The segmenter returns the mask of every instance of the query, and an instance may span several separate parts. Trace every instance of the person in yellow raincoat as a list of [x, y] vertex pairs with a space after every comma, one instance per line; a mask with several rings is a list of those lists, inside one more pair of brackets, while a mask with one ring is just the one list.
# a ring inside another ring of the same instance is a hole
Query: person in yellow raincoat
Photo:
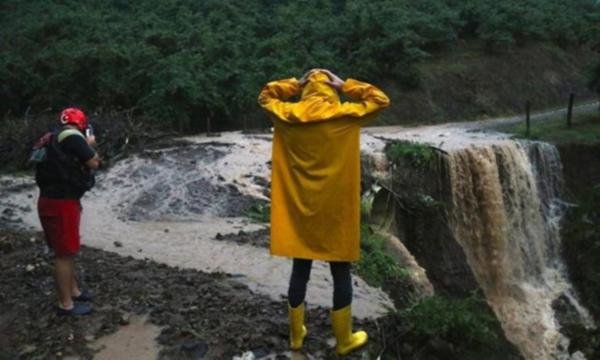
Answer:
[[[272, 172], [271, 211], [271, 254], [294, 258], [288, 294], [290, 329], [290, 347], [295, 350], [300, 348], [307, 333], [304, 323], [304, 300], [313, 260], [329, 261], [334, 281], [333, 308], [331, 315], [333, 332], [337, 340], [336, 351], [343, 355], [367, 343], [367, 335], [363, 330], [352, 334], [352, 317], [351, 313], [352, 287], [350, 272], [350, 262], [358, 260], [360, 247], [360, 154], [359, 145], [360, 127], [372, 120], [378, 112], [389, 105], [389, 99], [382, 91], [372, 85], [352, 79], [344, 81], [327, 69], [312, 69], [299, 80], [293, 78], [270, 82], [262, 89], [258, 99], [260, 105], [272, 116], [274, 126]], [[339, 92], [352, 101], [342, 103]], [[294, 96], [300, 96], [298, 101], [289, 101]]]

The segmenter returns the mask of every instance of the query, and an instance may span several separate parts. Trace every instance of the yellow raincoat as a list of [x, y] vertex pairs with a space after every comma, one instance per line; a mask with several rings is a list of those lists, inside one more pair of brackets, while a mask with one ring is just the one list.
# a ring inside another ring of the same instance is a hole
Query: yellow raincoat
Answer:
[[[263, 88], [258, 99], [261, 106], [273, 116], [274, 128], [272, 159], [271, 224], [271, 254], [296, 258], [332, 261], [356, 261], [359, 257], [360, 235], [360, 156], [359, 143], [360, 127], [366, 124], [380, 110], [389, 105], [389, 99], [382, 91], [369, 84], [350, 79], [346, 80], [342, 88], [343, 94], [356, 102], [341, 102], [336, 91], [325, 82], [329, 79], [326, 74], [317, 72], [310, 77], [308, 82], [302, 90], [295, 78], [270, 82]], [[300, 102], [285, 101], [301, 92]]]

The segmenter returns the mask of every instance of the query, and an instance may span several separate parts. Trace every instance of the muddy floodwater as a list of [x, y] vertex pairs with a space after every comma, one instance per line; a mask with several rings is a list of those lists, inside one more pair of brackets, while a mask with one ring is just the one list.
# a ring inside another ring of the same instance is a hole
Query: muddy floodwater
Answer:
[[[140, 259], [147, 258], [173, 266], [230, 274], [254, 291], [282, 301], [286, 294], [291, 265], [291, 260], [271, 256], [264, 244], [268, 243], [267, 225], [250, 221], [246, 214], [254, 206], [265, 205], [268, 201], [270, 171], [271, 141], [270, 136], [225, 133], [219, 138], [191, 137], [175, 142], [173, 146], [147, 150], [142, 153], [123, 160], [98, 176], [97, 186], [83, 198], [82, 241], [85, 245]], [[1, 206], [10, 210], [2, 221], [32, 229], [41, 229], [36, 214], [37, 191], [30, 178], [5, 177], [0, 180], [3, 184]], [[367, 285], [360, 277], [354, 277], [354, 315], [360, 318], [381, 316], [394, 306], [384, 291]], [[315, 262], [307, 294], [308, 306], [331, 306], [332, 284], [327, 263]], [[255, 246], [257, 240], [264, 246]]]

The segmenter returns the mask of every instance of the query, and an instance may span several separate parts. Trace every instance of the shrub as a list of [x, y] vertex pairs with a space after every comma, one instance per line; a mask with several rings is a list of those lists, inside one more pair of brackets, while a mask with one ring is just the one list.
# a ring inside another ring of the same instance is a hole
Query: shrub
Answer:
[[394, 141], [386, 146], [385, 152], [387, 157], [391, 162], [396, 163], [401, 162], [406, 163], [415, 168], [423, 168], [431, 164], [435, 157], [435, 152], [430, 146], [409, 141]]
[[381, 236], [372, 232], [368, 225], [361, 225], [361, 256], [359, 261], [355, 266], [356, 272], [369, 284], [380, 287], [384, 285], [385, 281], [394, 278], [406, 276], [407, 270], [398, 265], [394, 258], [386, 253], [384, 245], [385, 239]]
[[439, 296], [435, 296], [421, 300], [410, 307], [400, 312], [401, 318], [408, 322], [416, 334], [428, 337], [438, 337], [452, 340], [458, 342], [464, 342], [464, 338], [470, 342], [485, 344], [491, 344], [498, 338], [495, 332], [496, 318], [482, 306], [483, 301], [478, 295], [474, 294], [464, 299], [450, 299]]
[[270, 205], [266, 204], [256, 204], [246, 211], [245, 215], [250, 219], [256, 222], [262, 223], [266, 223], [270, 222]]
[[30, 108], [35, 112], [75, 105], [91, 109], [136, 109], [149, 120], [185, 131], [204, 130], [209, 119], [217, 130], [265, 124], [265, 116], [256, 104], [256, 97], [262, 85], [274, 78], [297, 76], [310, 67], [330, 67], [341, 75], [377, 81], [391, 79], [397, 84], [408, 88], [419, 86], [421, 78], [415, 64], [437, 50], [452, 47], [460, 37], [477, 37], [486, 41], [491, 50], [530, 40], [550, 40], [560, 43], [587, 43], [597, 47], [600, 30], [598, 23], [600, 3], [595, 0], [575, 0], [567, 3], [559, 0], [509, 0], [500, 2], [489, 0], [425, 0], [421, 1], [385, 0], [375, 2], [363, 0], [271, 1], [204, 0], [90, 1], [3, 0], [0, 4], [0, 104], [0, 114], [12, 113], [20, 117]]
[[600, 61], [598, 61], [592, 68], [589, 75], [589, 81], [588, 85], [591, 90], [596, 92], [600, 98]]

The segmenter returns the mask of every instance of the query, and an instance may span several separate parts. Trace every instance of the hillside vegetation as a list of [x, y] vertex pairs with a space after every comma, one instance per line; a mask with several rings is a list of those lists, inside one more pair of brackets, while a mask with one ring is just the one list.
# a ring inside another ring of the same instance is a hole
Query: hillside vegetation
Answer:
[[[304, 0], [290, 1], [260, 0], [153, 0], [139, 1], [117, 0], [3, 0], [0, 6], [0, 113], [16, 116], [74, 104], [96, 111], [134, 108], [134, 113], [154, 122], [181, 130], [203, 130], [207, 119], [223, 129], [257, 125], [265, 119], [256, 105], [256, 96], [262, 85], [272, 78], [297, 76], [310, 67], [328, 67], [343, 75], [380, 83], [392, 96], [392, 102], [402, 104], [403, 92], [427, 89], [437, 72], [421, 64], [441, 64], [437, 60], [445, 54], [461, 53], [465, 43], [476, 44], [466, 52], [501, 57], [534, 43], [545, 43], [562, 57], [576, 50], [578, 61], [562, 61], [580, 71], [596, 56], [600, 37], [600, 3], [595, 0], [508, 0], [500, 2], [489, 0], [385, 0], [376, 2], [364, 0]], [[436, 99], [421, 99], [433, 103], [432, 112], [414, 120], [442, 121], [453, 111], [436, 105]], [[494, 111], [493, 100], [482, 98], [483, 109], [475, 109], [467, 115], [487, 114]], [[387, 122], [403, 121], [413, 116], [399, 111]], [[449, 77], [456, 72], [451, 63]]]

